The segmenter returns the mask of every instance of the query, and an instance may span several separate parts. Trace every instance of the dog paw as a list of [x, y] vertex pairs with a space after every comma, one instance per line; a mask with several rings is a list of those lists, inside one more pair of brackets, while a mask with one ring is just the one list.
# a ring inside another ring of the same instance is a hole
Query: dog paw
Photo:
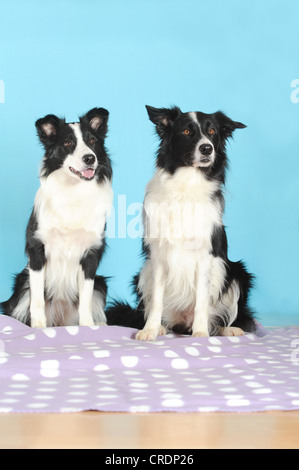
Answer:
[[160, 328], [158, 336], [162, 336], [167, 334], [167, 331], [165, 327], [161, 325]]
[[240, 336], [245, 334], [243, 330], [241, 328], [235, 327], [224, 327], [223, 329], [222, 327], [221, 335], [224, 336]]
[[94, 320], [80, 320], [79, 325], [82, 326], [94, 327], [95, 325], [96, 324], [92, 321]]
[[46, 322], [47, 321], [39, 320], [35, 320], [31, 319], [31, 327], [34, 328], [45, 328], [47, 327]]
[[156, 329], [145, 329], [138, 331], [138, 332], [135, 337], [136, 340], [143, 341], [152, 341], [156, 339], [158, 333]]

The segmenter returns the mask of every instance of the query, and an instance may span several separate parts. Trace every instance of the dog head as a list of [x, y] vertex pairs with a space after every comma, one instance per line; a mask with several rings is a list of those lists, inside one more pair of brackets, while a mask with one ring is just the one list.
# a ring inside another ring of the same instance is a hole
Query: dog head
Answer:
[[213, 171], [225, 166], [226, 161], [225, 146], [227, 139], [231, 137], [235, 129], [246, 127], [243, 123], [233, 121], [223, 113], [219, 111], [212, 114], [207, 114], [200, 112], [190, 112], [184, 113], [177, 107], [169, 108], [155, 108], [146, 106], [150, 120], [156, 125], [156, 129], [161, 141], [157, 159], [157, 166], [164, 169], [172, 174], [179, 167], [188, 166], [192, 166], [202, 171], [208, 175], [212, 175]]
[[42, 176], [47, 176], [54, 171], [62, 168], [70, 177], [88, 181], [90, 181], [97, 177], [99, 181], [102, 175], [111, 177], [111, 171], [110, 162], [104, 146], [104, 142], [107, 131], [108, 111], [103, 108], [93, 108], [75, 123], [66, 123], [65, 120], [51, 114], [36, 121], [36, 126], [39, 138], [45, 148], [45, 156], [43, 161]]

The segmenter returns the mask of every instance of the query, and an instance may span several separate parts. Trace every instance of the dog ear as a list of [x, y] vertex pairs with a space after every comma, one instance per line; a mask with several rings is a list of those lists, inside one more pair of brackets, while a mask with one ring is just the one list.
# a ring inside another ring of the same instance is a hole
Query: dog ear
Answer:
[[45, 147], [54, 143], [56, 139], [58, 130], [61, 127], [65, 124], [65, 120], [61, 119], [54, 115], [50, 114], [40, 119], [35, 122], [35, 124], [39, 138]]
[[93, 131], [101, 137], [105, 137], [105, 136], [107, 132], [107, 125], [109, 114], [109, 113], [106, 109], [102, 108], [93, 108], [83, 116], [80, 118], [80, 122], [82, 122], [91, 127]]
[[159, 136], [163, 138], [167, 131], [172, 128], [175, 121], [181, 114], [181, 110], [177, 107], [173, 107], [169, 109], [165, 108], [156, 108], [146, 105], [146, 107], [150, 120], [156, 125], [156, 129]]
[[232, 137], [232, 135], [235, 129], [239, 129], [246, 128], [247, 126], [240, 122], [234, 121], [232, 120], [222, 112], [218, 110], [214, 115], [219, 125], [220, 133], [225, 139]]

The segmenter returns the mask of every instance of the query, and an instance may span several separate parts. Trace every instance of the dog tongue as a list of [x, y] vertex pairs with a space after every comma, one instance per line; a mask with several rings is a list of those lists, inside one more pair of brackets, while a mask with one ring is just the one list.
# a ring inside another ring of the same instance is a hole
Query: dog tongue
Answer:
[[94, 170], [90, 168], [83, 170], [81, 173], [83, 177], [88, 178], [92, 178], [94, 175]]

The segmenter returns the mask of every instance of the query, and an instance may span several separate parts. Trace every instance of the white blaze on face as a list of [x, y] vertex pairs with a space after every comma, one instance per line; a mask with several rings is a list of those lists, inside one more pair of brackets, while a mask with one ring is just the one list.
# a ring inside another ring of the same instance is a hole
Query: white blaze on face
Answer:
[[[215, 158], [215, 151], [214, 146], [211, 140], [206, 136], [202, 133], [201, 126], [198, 120], [195, 112], [190, 112], [189, 115], [192, 120], [196, 123], [200, 130], [201, 136], [197, 144], [194, 152], [194, 156], [193, 165], [199, 167], [205, 167], [209, 166], [214, 162]], [[201, 162], [201, 161], [204, 157], [200, 151], [200, 146], [204, 144], [207, 144], [212, 145], [213, 149], [212, 153], [209, 155], [210, 161], [209, 163]]]
[[[64, 165], [67, 169], [71, 168], [79, 173], [84, 172], [82, 176], [88, 177], [88, 171], [91, 172], [91, 170], [87, 170], [87, 167], [96, 170], [98, 164], [97, 161], [96, 155], [92, 149], [84, 142], [82, 132], [79, 123], [69, 124], [69, 126], [73, 129], [76, 139], [76, 145], [73, 152], [67, 156], [65, 160]], [[94, 155], [96, 161], [91, 165], [87, 165], [82, 158], [86, 155]], [[74, 177], [79, 177], [74, 172], [70, 172]]]

